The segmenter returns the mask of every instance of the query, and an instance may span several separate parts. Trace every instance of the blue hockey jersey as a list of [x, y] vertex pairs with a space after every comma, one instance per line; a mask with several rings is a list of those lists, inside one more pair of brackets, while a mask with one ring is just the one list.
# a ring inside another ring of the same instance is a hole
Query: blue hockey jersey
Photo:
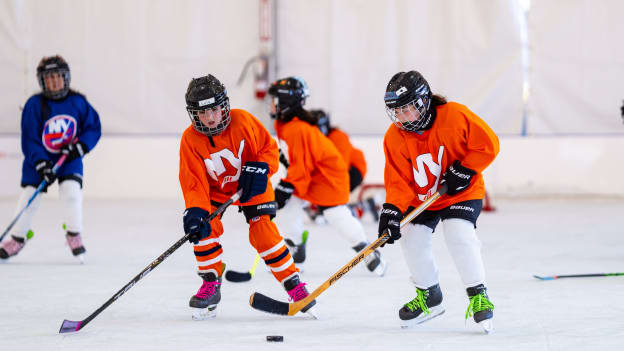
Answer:
[[[32, 185], [36, 186], [42, 181], [35, 169], [36, 162], [43, 160], [49, 160], [54, 164], [61, 156], [60, 150], [63, 146], [70, 143], [75, 138], [84, 143], [90, 152], [95, 146], [101, 135], [101, 126], [98, 113], [81, 94], [70, 91], [67, 97], [61, 100], [54, 100], [46, 99], [40, 94], [33, 95], [28, 99], [22, 112], [21, 129], [22, 133], [21, 144], [24, 157], [21, 185]], [[73, 176], [82, 179], [83, 171], [82, 158], [77, 158], [69, 162], [64, 163], [57, 173], [59, 177]]]

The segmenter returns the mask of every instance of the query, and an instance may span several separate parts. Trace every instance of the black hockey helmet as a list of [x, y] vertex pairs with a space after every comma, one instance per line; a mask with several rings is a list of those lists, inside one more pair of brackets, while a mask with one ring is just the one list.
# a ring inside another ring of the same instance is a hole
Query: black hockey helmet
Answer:
[[429, 84], [419, 72], [413, 70], [408, 72], [400, 72], [394, 75], [390, 80], [387, 86], [384, 98], [387, 114], [395, 125], [404, 130], [413, 132], [427, 128], [432, 119], [432, 115], [430, 109], [432, 98], [432, 93]]
[[269, 88], [268, 93], [272, 98], [276, 108], [276, 113], [270, 113], [272, 119], [281, 119], [283, 115], [298, 108], [300, 108], [304, 105], [309, 93], [307, 85], [303, 79], [299, 77], [294, 76], [278, 80], [272, 83]]
[[[186, 108], [195, 130], [207, 136], [216, 136], [226, 129], [231, 120], [229, 98], [225, 86], [216, 78], [210, 74], [207, 76], [192, 79], [188, 86], [185, 97], [186, 103]], [[200, 115], [207, 110], [215, 110], [220, 108], [221, 116], [221, 120], [214, 126], [209, 126], [203, 123], [200, 119]]]
[[[40, 61], [37, 67], [37, 78], [40, 86], [45, 97], [50, 99], [57, 100], [65, 98], [68, 95], [71, 78], [69, 66], [65, 60], [60, 55], [54, 55], [56, 56], [43, 57]], [[46, 84], [46, 78], [55, 74], [59, 74], [63, 78], [64, 84], [62, 89], [52, 91]]]
[[322, 133], [326, 136], [328, 135], [331, 129], [330, 122], [330, 116], [324, 110], [320, 109], [315, 109], [317, 110], [313, 110], [309, 111], [311, 115], [315, 118], [317, 122], [317, 126]]

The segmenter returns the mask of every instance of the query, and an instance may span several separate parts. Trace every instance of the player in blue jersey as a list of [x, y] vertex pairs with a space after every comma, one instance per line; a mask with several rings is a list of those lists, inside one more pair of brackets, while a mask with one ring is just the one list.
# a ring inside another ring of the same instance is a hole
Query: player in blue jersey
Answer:
[[[37, 68], [37, 78], [42, 91], [30, 97], [24, 106], [21, 122], [21, 143], [24, 156], [21, 181], [22, 193], [18, 202], [16, 214], [26, 205], [40, 183], [45, 179], [49, 185], [59, 179], [59, 194], [64, 210], [63, 224], [66, 231], [66, 239], [73, 254], [82, 261], [85, 251], [81, 236], [82, 226], [82, 184], [83, 168], [82, 157], [93, 149], [101, 136], [101, 127], [98, 114], [83, 95], [70, 89], [70, 72], [68, 63], [59, 55], [42, 58]], [[6, 259], [17, 254], [26, 245], [26, 235], [31, 225], [33, 217], [39, 206], [41, 197], [38, 196], [16, 223], [0, 246], [0, 259]], [[55, 174], [52, 169], [62, 154], [67, 156], [64, 163]]]

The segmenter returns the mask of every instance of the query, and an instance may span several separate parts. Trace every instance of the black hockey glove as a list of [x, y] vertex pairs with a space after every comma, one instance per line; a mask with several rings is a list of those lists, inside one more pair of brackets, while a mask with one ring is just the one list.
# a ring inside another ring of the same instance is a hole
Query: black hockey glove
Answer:
[[75, 142], [77, 143], [72, 143], [65, 145], [61, 148], [61, 153], [67, 156], [66, 161], [68, 162], [73, 160], [77, 158], [81, 158], [89, 151], [86, 145], [80, 141]]
[[269, 168], [267, 163], [263, 162], [247, 161], [241, 169], [241, 174], [238, 183], [238, 190], [242, 189], [242, 194], [239, 200], [242, 204], [246, 202], [256, 195], [263, 194], [266, 190], [268, 179]]
[[47, 190], [47, 186], [53, 184], [57, 177], [53, 170], [53, 164], [48, 160], [40, 160], [35, 163], [35, 170], [39, 175], [42, 181], [46, 181], [47, 184], [43, 191]]
[[460, 162], [457, 159], [445, 172], [442, 177], [441, 185], [446, 184], [448, 187], [447, 194], [451, 196], [455, 195], [463, 191], [469, 187], [472, 177], [476, 175], [476, 171], [462, 166]]
[[188, 241], [197, 245], [200, 240], [209, 236], [211, 232], [211, 228], [210, 223], [206, 220], [210, 213], [198, 207], [192, 207], [186, 209], [183, 216], [183, 223], [185, 234], [189, 234]]
[[292, 195], [294, 191], [294, 186], [291, 184], [283, 180], [282, 179], [275, 189], [275, 199], [278, 205], [278, 210], [284, 207]]
[[386, 230], [390, 232], [390, 238], [382, 245], [382, 247], [386, 244], [393, 244], [395, 240], [399, 240], [401, 237], [400, 226], [400, 222], [403, 216], [399, 208], [392, 204], [384, 202], [379, 221], [378, 238], [382, 236]]
[[287, 170], [289, 166], [289, 164], [288, 160], [286, 156], [282, 150], [283, 149], [279, 149], [279, 161]]

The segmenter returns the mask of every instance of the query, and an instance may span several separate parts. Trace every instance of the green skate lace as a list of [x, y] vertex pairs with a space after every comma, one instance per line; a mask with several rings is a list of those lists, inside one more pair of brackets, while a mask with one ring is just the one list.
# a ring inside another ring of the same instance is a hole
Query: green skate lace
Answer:
[[470, 297], [470, 301], [465, 317], [466, 320], [474, 314], [474, 313], [486, 310], [493, 310], [494, 306], [490, 300], [486, 297], [484, 293], [481, 293], [474, 296]]
[[423, 290], [417, 289], [417, 297], [405, 304], [405, 308], [406, 307], [412, 312], [419, 308], [423, 311], [424, 314], [429, 314], [430, 312], [426, 304], [426, 299], [428, 294], [428, 290]]

